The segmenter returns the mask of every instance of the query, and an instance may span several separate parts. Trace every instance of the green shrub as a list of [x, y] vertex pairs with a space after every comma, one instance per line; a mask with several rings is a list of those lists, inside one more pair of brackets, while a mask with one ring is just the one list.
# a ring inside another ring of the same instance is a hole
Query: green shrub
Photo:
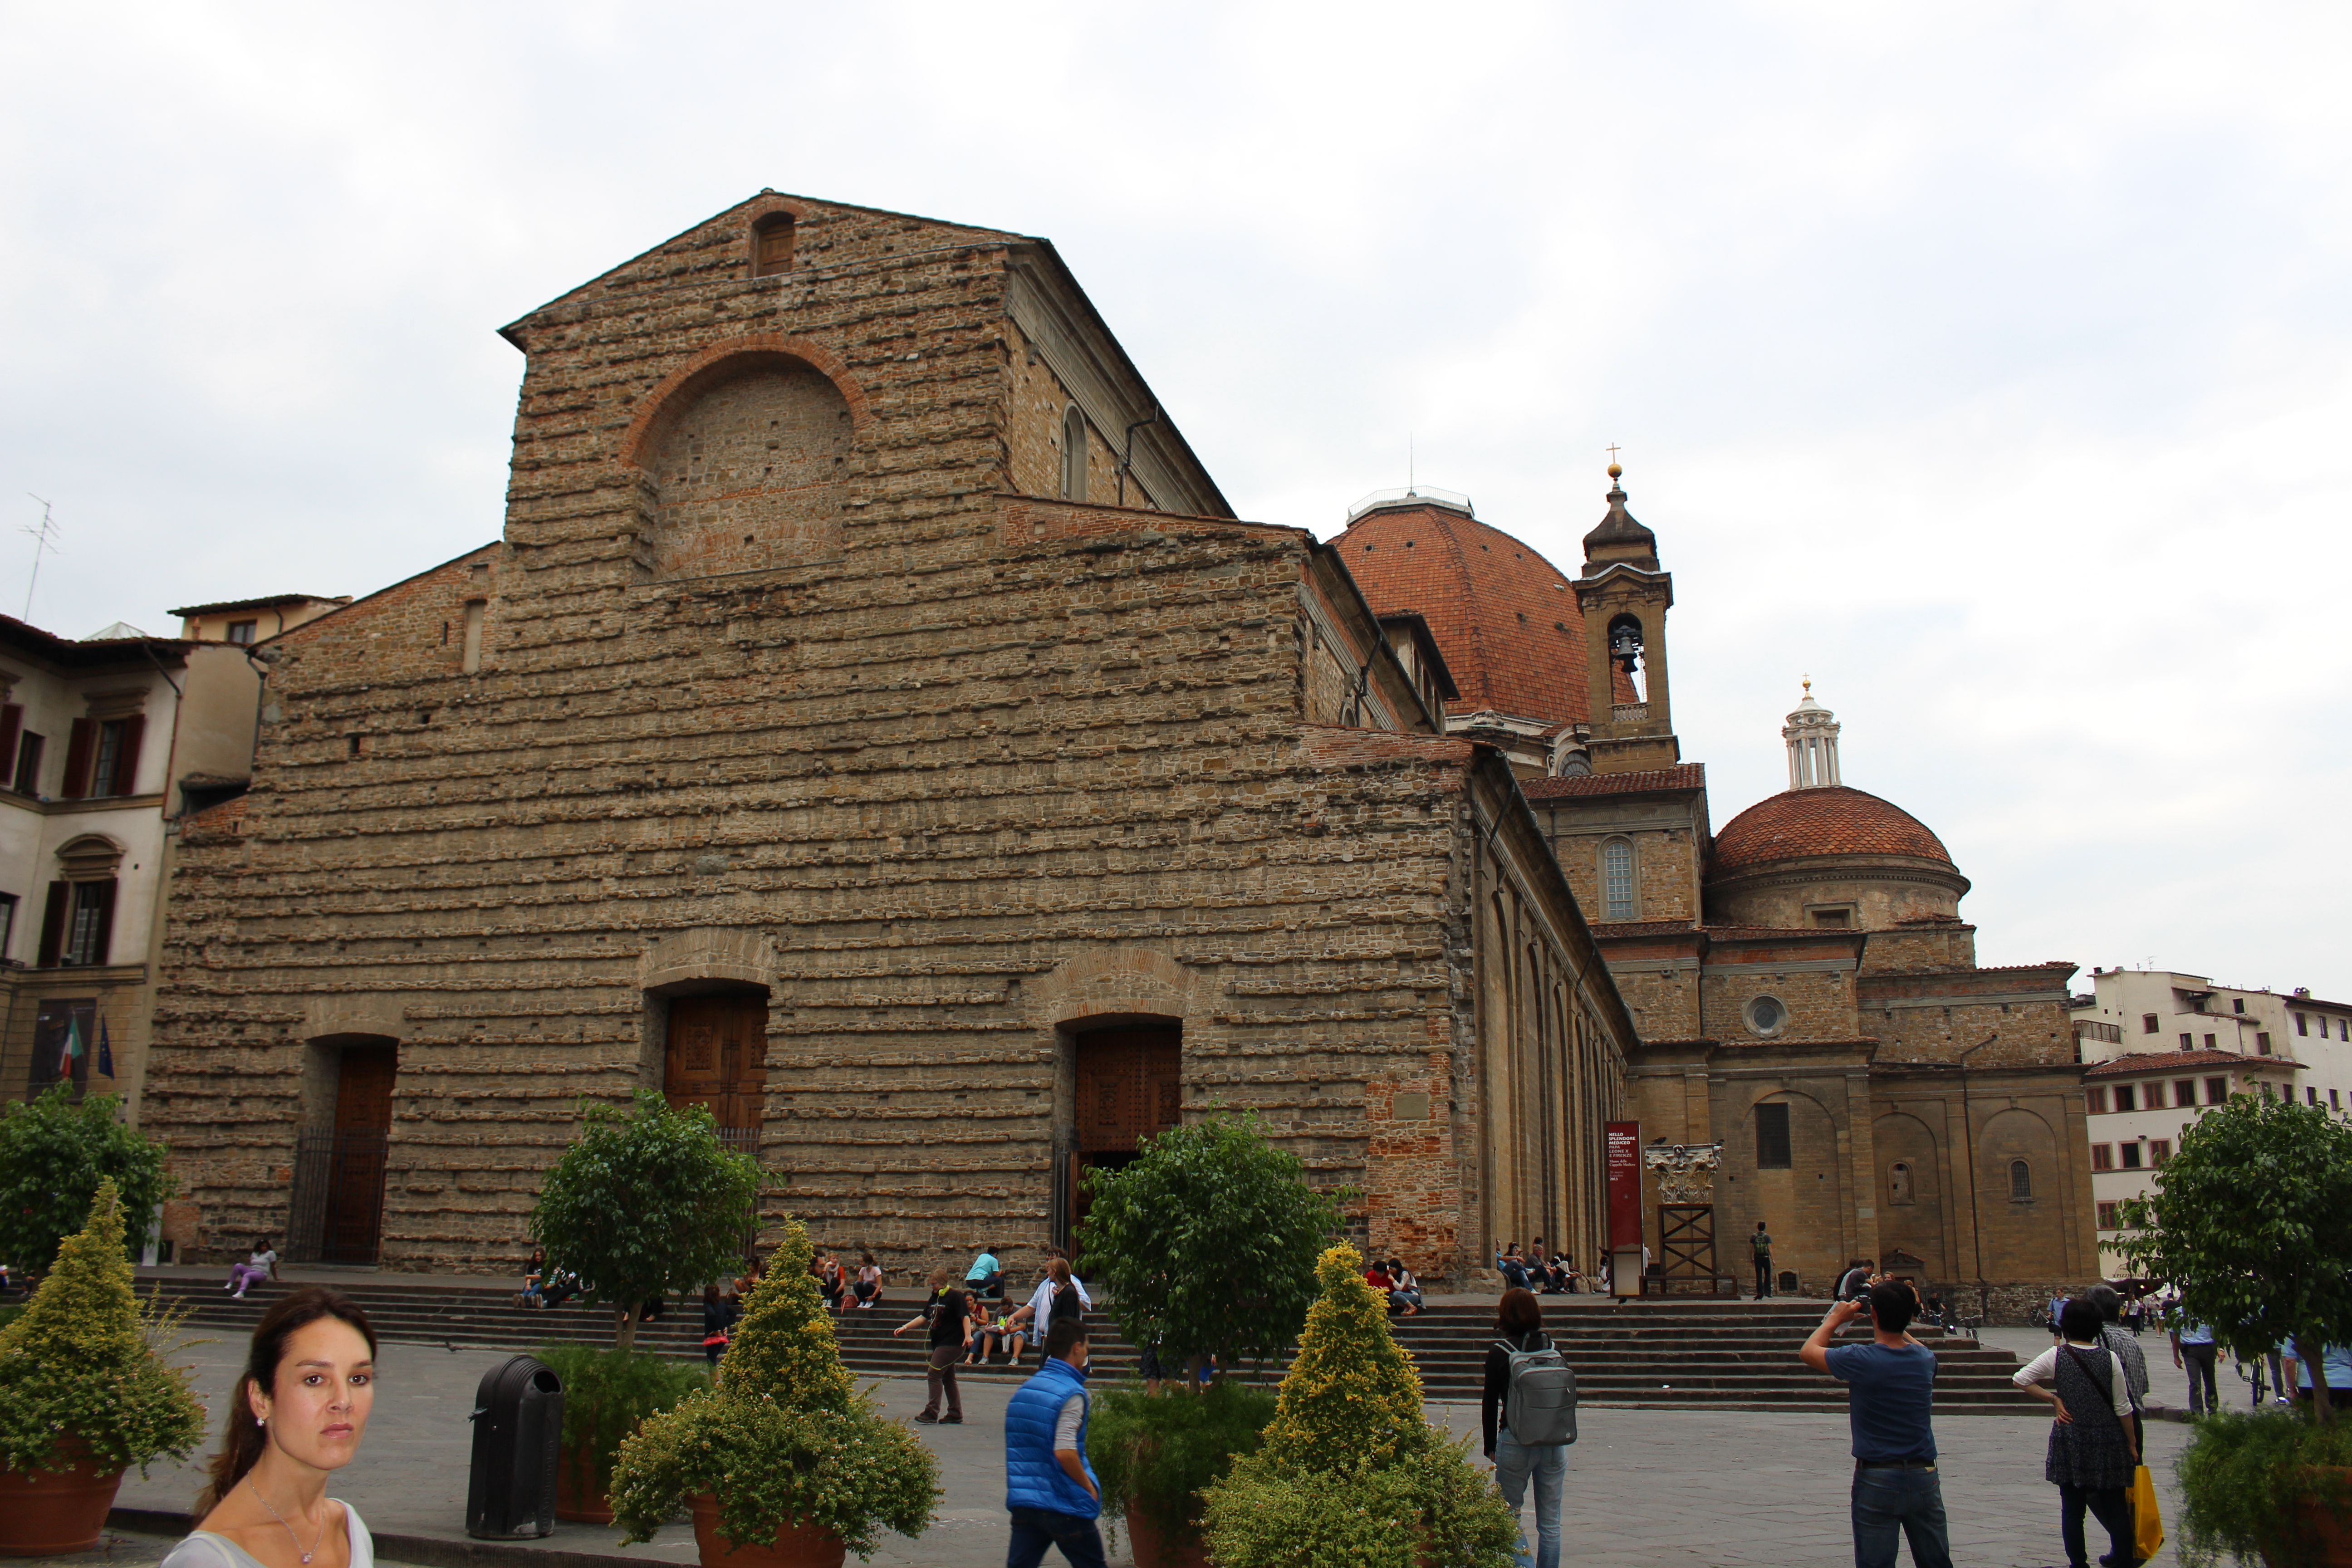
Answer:
[[592, 1455], [597, 1489], [608, 1491], [620, 1444], [646, 1418], [674, 1406], [686, 1396], [710, 1384], [702, 1368], [673, 1358], [642, 1352], [600, 1350], [591, 1345], [550, 1342], [532, 1353], [557, 1373], [565, 1389], [562, 1441], [566, 1449], [586, 1447]]
[[171, 1196], [175, 1187], [165, 1168], [166, 1149], [121, 1120], [119, 1098], [100, 1093], [76, 1100], [69, 1085], [59, 1083], [31, 1101], [10, 1103], [0, 1113], [0, 1257], [28, 1276], [45, 1272], [58, 1256], [61, 1239], [84, 1228], [101, 1179], [111, 1179], [127, 1217], [126, 1258], [143, 1242], [154, 1207]]
[[717, 1531], [730, 1546], [765, 1545], [787, 1521], [829, 1529], [862, 1558], [873, 1552], [884, 1528], [914, 1537], [929, 1525], [940, 1494], [936, 1461], [906, 1424], [880, 1417], [841, 1364], [833, 1323], [808, 1268], [813, 1251], [804, 1227], [794, 1219], [734, 1331], [713, 1388], [690, 1393], [669, 1410], [648, 1417], [621, 1446], [608, 1494], [625, 1544], [646, 1541], [696, 1494], [715, 1494], [720, 1508]]
[[1261, 1452], [1237, 1463], [1230, 1476], [1213, 1489], [1204, 1525], [1218, 1568], [1493, 1568], [1511, 1565], [1520, 1526], [1490, 1481], [1466, 1458], [1467, 1437], [1454, 1443], [1439, 1440], [1400, 1462], [1339, 1472], [1278, 1473]]
[[151, 1336], [168, 1335], [172, 1322], [141, 1312], [124, 1248], [123, 1209], [111, 1180], [100, 1179], [85, 1228], [62, 1245], [53, 1267], [23, 1312], [0, 1331], [0, 1462], [12, 1470], [69, 1468], [56, 1451], [60, 1436], [79, 1436], [101, 1470], [142, 1469], [157, 1458], [185, 1458], [204, 1439], [205, 1409], [189, 1388], [185, 1370], [170, 1365], [151, 1345]]
[[1467, 1439], [1449, 1440], [1423, 1418], [1418, 1375], [1390, 1331], [1384, 1303], [1362, 1279], [1357, 1250], [1345, 1244], [1327, 1249], [1316, 1266], [1321, 1286], [1259, 1450], [1237, 1459], [1228, 1474], [1205, 1488], [1202, 1532], [1219, 1568], [1508, 1568], [1519, 1533], [1516, 1514], [1466, 1456]]
[[1150, 1394], [1132, 1384], [1111, 1388], [1095, 1396], [1087, 1426], [1089, 1456], [1099, 1484], [1105, 1521], [1116, 1539], [1117, 1522], [1131, 1500], [1164, 1537], [1187, 1541], [1194, 1536], [1204, 1489], [1229, 1473], [1236, 1458], [1255, 1451], [1276, 1406], [1273, 1391], [1222, 1378], [1193, 1393], [1179, 1387]]
[[2315, 1500], [2331, 1508], [2340, 1527], [2352, 1522], [2352, 1425], [2340, 1420], [2320, 1425], [2302, 1411], [2274, 1410], [2259, 1413], [2219, 1411], [2198, 1419], [2191, 1440], [2176, 1463], [2185, 1503], [2177, 1525], [2179, 1556], [2192, 1568], [2217, 1563], [2224, 1553], [2248, 1565], [2268, 1559], [2283, 1568], [2322, 1562], [2314, 1542], [2301, 1539], [2297, 1504]]

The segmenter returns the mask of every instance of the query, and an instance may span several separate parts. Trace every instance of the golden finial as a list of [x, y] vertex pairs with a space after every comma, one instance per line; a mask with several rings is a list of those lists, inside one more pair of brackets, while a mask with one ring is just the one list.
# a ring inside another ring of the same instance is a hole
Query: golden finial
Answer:
[[1621, 447], [1615, 444], [1611, 444], [1607, 448], [1612, 459], [1606, 470], [1610, 478], [1614, 481], [1622, 478], [1622, 468], [1616, 459]]

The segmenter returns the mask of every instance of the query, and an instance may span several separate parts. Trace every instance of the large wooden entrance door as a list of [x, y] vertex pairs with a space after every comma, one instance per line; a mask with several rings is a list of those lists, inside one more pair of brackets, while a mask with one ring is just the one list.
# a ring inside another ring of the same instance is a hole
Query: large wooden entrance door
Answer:
[[1139, 1140], [1172, 1128], [1181, 1122], [1181, 1074], [1180, 1026], [1157, 1026], [1103, 1029], [1079, 1035], [1076, 1038], [1074, 1116], [1075, 1144], [1069, 1159], [1069, 1215], [1073, 1227], [1084, 1219], [1089, 1203], [1082, 1177], [1088, 1169], [1116, 1169], [1137, 1157]]
[[671, 1106], [708, 1105], [720, 1129], [757, 1133], [764, 1121], [765, 1044], [768, 1002], [764, 994], [677, 997], [669, 1004], [665, 1068], [665, 1093]]
[[397, 1055], [392, 1044], [343, 1047], [340, 1053], [334, 1131], [329, 1156], [320, 1255], [323, 1262], [373, 1265], [380, 1251], [386, 1163]]

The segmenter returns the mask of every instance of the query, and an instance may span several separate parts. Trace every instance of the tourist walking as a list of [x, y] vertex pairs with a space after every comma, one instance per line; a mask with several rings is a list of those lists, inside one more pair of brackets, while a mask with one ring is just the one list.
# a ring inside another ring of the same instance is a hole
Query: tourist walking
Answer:
[[2012, 1375], [2016, 1385], [2053, 1406], [2044, 1478], [2061, 1489], [2062, 1537], [2070, 1568], [2089, 1568], [2083, 1518], [2086, 1508], [2108, 1532], [2111, 1552], [2100, 1560], [2105, 1568], [2129, 1568], [2137, 1563], [2132, 1512], [2126, 1497], [2140, 1452], [2131, 1422], [2131, 1401], [2122, 1359], [2102, 1341], [2105, 1321], [2099, 1308], [2085, 1298], [2066, 1301], [2060, 1312], [2062, 1342]]
[[278, 1254], [268, 1246], [268, 1237], [256, 1237], [247, 1261], [231, 1265], [229, 1279], [225, 1288], [233, 1293], [233, 1299], [244, 1299], [249, 1285], [277, 1279]]
[[1567, 1447], [1574, 1434], [1573, 1382], [1542, 1327], [1542, 1309], [1534, 1292], [1515, 1287], [1502, 1294], [1494, 1331], [1496, 1337], [1486, 1353], [1480, 1410], [1485, 1456], [1494, 1464], [1497, 1486], [1516, 1519], [1532, 1479], [1538, 1544], [1531, 1556], [1522, 1532], [1517, 1550], [1517, 1568], [1558, 1568], [1560, 1560], [1562, 1497], [1568, 1465]]
[[[1799, 1352], [1806, 1366], [1847, 1384], [1853, 1474], [1850, 1504], [1856, 1568], [1894, 1568], [1900, 1541], [1907, 1541], [1915, 1568], [1950, 1568], [1951, 1558], [1931, 1419], [1936, 1365], [1935, 1353], [1907, 1334], [1918, 1298], [1901, 1282], [1885, 1281], [1872, 1287], [1864, 1300], [1835, 1301]], [[1866, 1317], [1874, 1330], [1872, 1342], [1832, 1347], [1830, 1341], [1848, 1321]]]
[[1041, 1368], [1014, 1394], [1008, 1406], [1005, 1426], [1006, 1506], [1012, 1521], [1006, 1568], [1037, 1568], [1049, 1547], [1057, 1547], [1073, 1568], [1105, 1568], [1106, 1555], [1099, 1530], [1100, 1489], [1086, 1453], [1090, 1401], [1087, 1387], [1087, 1331], [1082, 1320], [1065, 1318], [1047, 1332]]
[[2168, 1328], [2175, 1368], [2185, 1368], [2189, 1381], [2190, 1411], [2192, 1415], [2221, 1409], [2216, 1375], [2219, 1351], [2210, 1326], [2187, 1319], [2176, 1303], [2170, 1314], [2172, 1321]]
[[703, 1347], [708, 1363], [714, 1368], [731, 1341], [731, 1331], [740, 1313], [740, 1305], [724, 1298], [716, 1282], [704, 1286], [702, 1300]]
[[1754, 1259], [1756, 1300], [1767, 1300], [1771, 1296], [1772, 1272], [1772, 1239], [1764, 1222], [1759, 1220], [1751, 1241]]
[[372, 1410], [376, 1342], [367, 1318], [356, 1304], [338, 1292], [314, 1286], [296, 1290], [273, 1305], [254, 1330], [244, 1369], [231, 1395], [221, 1450], [210, 1461], [208, 1481], [193, 1507], [197, 1528], [166, 1553], [164, 1568], [253, 1568], [299, 1561], [310, 1568], [373, 1568], [373, 1539], [354, 1509], [325, 1494], [329, 1478], [355, 1458]]
[[[956, 1363], [969, 1346], [971, 1337], [969, 1300], [963, 1290], [950, 1286], [948, 1269], [934, 1269], [928, 1281], [930, 1293], [924, 1310], [893, 1331], [895, 1337], [928, 1321], [927, 1352], [927, 1404], [915, 1418], [919, 1423], [961, 1424], [963, 1418], [955, 1371]], [[946, 1408], [943, 1418], [940, 1410], [943, 1393]]]
[[2124, 1370], [2126, 1390], [2132, 1405], [2131, 1419], [2136, 1442], [2144, 1448], [2145, 1434], [2140, 1410], [2151, 1385], [2143, 1348], [2119, 1325], [2124, 1303], [2120, 1293], [2111, 1287], [2102, 1283], [2084, 1293], [2102, 1316], [2101, 1342], [2115, 1354]]
[[[1012, 1316], [1011, 1323], [1017, 1328], [1025, 1326], [1028, 1342], [1042, 1346], [1056, 1317], [1082, 1321], [1085, 1310], [1091, 1309], [1091, 1300], [1081, 1281], [1076, 1279], [1066, 1258], [1056, 1249], [1049, 1252], [1045, 1274], [1027, 1303]], [[1013, 1344], [1013, 1364], [1022, 1359], [1022, 1342], [1016, 1339]]]
[[1872, 1287], [1872, 1261], [1867, 1258], [1856, 1258], [1850, 1261], [1833, 1293], [1836, 1300], [1843, 1301], [1858, 1301], [1867, 1298]]

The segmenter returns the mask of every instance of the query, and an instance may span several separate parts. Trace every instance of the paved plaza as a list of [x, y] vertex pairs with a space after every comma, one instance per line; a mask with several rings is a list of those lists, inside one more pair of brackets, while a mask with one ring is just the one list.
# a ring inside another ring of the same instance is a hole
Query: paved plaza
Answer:
[[[1707, 1568], [1711, 1565], [1839, 1564], [1852, 1562], [1845, 1502], [1851, 1470], [1843, 1415], [1586, 1408], [1571, 1458], [1566, 1506], [1567, 1560], [1596, 1568]], [[388, 1343], [366, 1448], [334, 1493], [352, 1501], [379, 1536], [422, 1537], [461, 1548], [474, 1386], [498, 1352]], [[2056, 1492], [2041, 1479], [2047, 1422], [2023, 1415], [1948, 1416], [1937, 1425], [1956, 1563], [2000, 1568], [2059, 1563]], [[996, 1568], [1003, 1560], [1001, 1422], [1010, 1386], [974, 1384], [966, 1394], [967, 1425], [922, 1428], [923, 1438], [940, 1457], [946, 1493], [940, 1521], [919, 1542], [887, 1537], [872, 1562], [944, 1568]], [[695, 1562], [691, 1530], [674, 1524], [648, 1543], [622, 1549], [613, 1529], [565, 1524], [535, 1548], [645, 1563]], [[194, 1463], [125, 1479], [120, 1506], [184, 1511], [201, 1480]], [[217, 1342], [193, 1351], [206, 1403], [217, 1411], [235, 1377], [234, 1347]], [[2189, 1435], [2185, 1425], [2151, 1422], [2150, 1443], [2169, 1519], [2176, 1505], [2170, 1466]], [[2184, 1405], [2187, 1387], [2158, 1335], [2146, 1338], [2158, 1403]], [[873, 1385], [885, 1413], [910, 1416], [921, 1405], [920, 1384], [890, 1379]], [[126, 1535], [84, 1562], [152, 1563], [162, 1552], [154, 1541]], [[1476, 1431], [1476, 1405], [1433, 1404], [1432, 1415], [1462, 1434]], [[2029, 1355], [2048, 1345], [2044, 1333], [1993, 1330], [1988, 1340]], [[537, 1553], [527, 1545], [496, 1555], [529, 1568]], [[2225, 1368], [2223, 1392], [2242, 1402], [2247, 1389]], [[453, 1563], [458, 1554], [425, 1549], [413, 1556]]]

